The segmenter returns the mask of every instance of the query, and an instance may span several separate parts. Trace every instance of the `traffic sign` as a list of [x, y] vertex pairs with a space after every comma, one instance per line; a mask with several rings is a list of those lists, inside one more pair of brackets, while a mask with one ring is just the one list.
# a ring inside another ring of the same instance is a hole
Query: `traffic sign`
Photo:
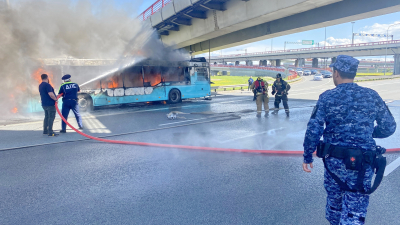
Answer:
[[314, 40], [302, 40], [302, 45], [314, 45]]

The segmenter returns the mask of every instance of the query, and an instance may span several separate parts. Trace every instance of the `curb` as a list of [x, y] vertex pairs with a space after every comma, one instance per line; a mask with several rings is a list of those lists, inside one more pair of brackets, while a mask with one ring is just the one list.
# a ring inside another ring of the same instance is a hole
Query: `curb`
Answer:
[[369, 81], [382, 80], [395, 79], [400, 78], [400, 77], [392, 77], [388, 78], [382, 78], [372, 79], [360, 80], [356, 80], [353, 82], [360, 82]]

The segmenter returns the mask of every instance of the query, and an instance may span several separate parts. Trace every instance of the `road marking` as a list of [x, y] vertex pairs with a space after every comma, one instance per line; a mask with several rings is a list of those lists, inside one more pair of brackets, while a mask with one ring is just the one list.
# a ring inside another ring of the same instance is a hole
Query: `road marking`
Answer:
[[159, 124], [159, 126], [162, 126], [174, 124], [187, 122], [192, 121], [203, 120], [208, 118], [201, 118], [199, 119], [195, 119], [182, 121], [169, 123], [163, 124]]
[[384, 174], [384, 176], [387, 176], [397, 168], [400, 166], [400, 157], [398, 158], [387, 166], [386, 167]]
[[283, 127], [279, 127], [281, 128], [273, 129], [266, 131], [250, 135], [242, 136], [237, 138], [221, 141], [218, 143], [226, 143], [232, 141], [238, 140], [241, 139], [255, 136], [267, 133], [272, 135], [273, 134], [277, 131], [282, 130], [285, 128]]

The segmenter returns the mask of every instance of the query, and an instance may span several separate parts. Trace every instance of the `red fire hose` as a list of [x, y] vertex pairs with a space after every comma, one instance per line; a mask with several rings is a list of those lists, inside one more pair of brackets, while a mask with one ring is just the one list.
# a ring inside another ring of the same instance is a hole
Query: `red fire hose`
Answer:
[[[211, 151], [234, 152], [250, 153], [273, 154], [277, 154], [292, 155], [303, 154], [303, 151], [294, 151], [272, 150], [261, 150], [241, 149], [219, 148], [211, 147], [189, 146], [183, 145], [161, 144], [153, 143], [139, 142], [125, 141], [111, 140], [94, 137], [86, 134], [80, 131], [71, 125], [62, 115], [58, 107], [58, 103], [56, 100], [55, 106], [58, 113], [62, 120], [72, 129], [76, 132], [85, 137], [93, 140], [110, 143], [118, 144], [135, 145], [142, 146], [159, 147], [166, 148], [185, 149], [196, 150]], [[393, 149], [387, 149], [387, 152], [395, 152], [400, 151], [400, 148]], [[57, 96], [57, 100], [63, 95], [61, 94]]]

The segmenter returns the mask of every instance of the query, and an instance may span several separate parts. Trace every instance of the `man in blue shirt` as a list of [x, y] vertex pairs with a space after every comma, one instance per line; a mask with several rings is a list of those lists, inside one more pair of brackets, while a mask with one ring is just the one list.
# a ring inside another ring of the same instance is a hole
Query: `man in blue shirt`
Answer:
[[[80, 87], [75, 83], [71, 82], [71, 75], [67, 74], [62, 77], [62, 79], [64, 82], [60, 87], [58, 95], [59, 94], [63, 94], [62, 115], [67, 121], [70, 110], [72, 110], [78, 123], [79, 129], [83, 129], [82, 120], [81, 116], [79, 112], [78, 97], [78, 92], [80, 92]], [[62, 129], [59, 133], [66, 133], [66, 124], [63, 120], [62, 123]]]
[[57, 100], [53, 87], [49, 84], [49, 79], [47, 74], [42, 74], [41, 76], [42, 82], [39, 86], [39, 91], [41, 98], [41, 102], [43, 110], [44, 108], [45, 116], [43, 126], [43, 134], [48, 134], [48, 136], [58, 136], [58, 134], [54, 133], [53, 130], [53, 125], [56, 113], [55, 103]]
[[248, 92], [250, 89], [251, 84], [252, 85], [254, 81], [251, 75], [250, 78], [248, 80]]
[[[374, 138], [387, 138], [396, 131], [396, 122], [385, 103], [375, 90], [358, 86], [353, 82], [358, 68], [359, 61], [351, 56], [339, 55], [336, 62], [329, 66], [333, 68], [333, 80], [336, 87], [321, 94], [309, 121], [304, 141], [304, 154], [303, 171], [312, 172], [307, 166], [313, 167], [312, 155], [318, 146], [325, 146], [319, 148], [318, 153], [323, 148], [322, 155], [325, 167], [324, 180], [324, 186], [327, 192], [326, 219], [332, 224], [364, 224], [371, 191], [371, 182], [376, 166], [373, 162], [377, 162], [386, 149], [376, 146]], [[320, 144], [320, 139], [323, 134], [323, 144]]]

